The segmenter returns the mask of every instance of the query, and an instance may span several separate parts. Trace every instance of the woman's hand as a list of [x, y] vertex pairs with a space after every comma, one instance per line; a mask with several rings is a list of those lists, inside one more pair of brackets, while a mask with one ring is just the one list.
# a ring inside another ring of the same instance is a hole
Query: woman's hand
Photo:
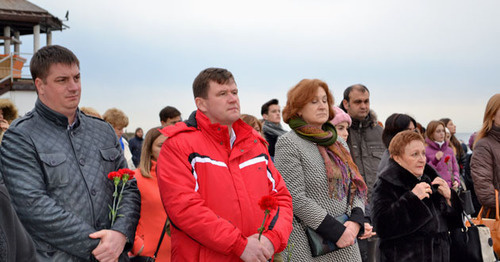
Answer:
[[9, 127], [9, 123], [6, 121], [8, 120], [2, 119], [0, 121], [0, 128], [2, 131], [6, 131]]
[[456, 191], [458, 191], [459, 186], [459, 182], [455, 180], [453, 183], [452, 188]]
[[441, 159], [444, 153], [441, 151], [437, 151], [439, 152], [436, 152], [435, 156], [438, 161]]
[[430, 196], [431, 193], [432, 195], [432, 190], [430, 185], [428, 183], [424, 182], [420, 182], [413, 188], [411, 192], [412, 192], [421, 200], [427, 197], [428, 199]]
[[431, 184], [434, 185], [438, 185], [437, 191], [446, 199], [447, 203], [451, 206], [451, 200], [450, 202], [451, 196], [451, 192], [449, 187], [446, 181], [439, 177], [436, 177], [432, 182]]
[[353, 245], [355, 243], [356, 237], [359, 231], [360, 227], [360, 225], [354, 222], [350, 221], [347, 221], [343, 224], [346, 228], [344, 232], [337, 242], [336, 243], [337, 247], [342, 248]]
[[373, 226], [372, 226], [368, 223], [364, 223], [364, 234], [361, 236], [357, 238], [362, 239], [366, 239], [376, 235], [376, 232], [373, 232]]

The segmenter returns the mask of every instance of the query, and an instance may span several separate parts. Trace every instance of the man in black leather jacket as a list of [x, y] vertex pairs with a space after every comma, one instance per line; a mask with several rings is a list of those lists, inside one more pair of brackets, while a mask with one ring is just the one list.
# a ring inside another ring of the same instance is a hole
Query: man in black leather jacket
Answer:
[[0, 151], [1, 164], [0, 169], [19, 218], [34, 241], [39, 261], [87, 261], [95, 259], [101, 261], [127, 261], [126, 252], [132, 245], [140, 210], [140, 196], [135, 180], [130, 181], [125, 188], [119, 211], [119, 216], [112, 227], [108, 217], [109, 207], [112, 203], [114, 188], [113, 182], [107, 178], [107, 173], [126, 167], [120, 145], [112, 127], [104, 121], [81, 113], [78, 108], [81, 90], [79, 61], [71, 51], [61, 46], [46, 46], [35, 53], [29, 66], [37, 89], [38, 97], [34, 109], [12, 123], [9, 130], [5, 133]]

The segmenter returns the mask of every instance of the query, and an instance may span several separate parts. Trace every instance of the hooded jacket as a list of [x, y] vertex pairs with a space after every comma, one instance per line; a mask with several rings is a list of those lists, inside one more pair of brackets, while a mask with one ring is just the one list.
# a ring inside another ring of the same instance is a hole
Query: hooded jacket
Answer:
[[168, 216], [171, 220], [172, 261], [238, 261], [247, 244], [247, 237], [256, 234], [264, 218], [264, 211], [260, 209], [258, 202], [264, 196], [271, 195], [277, 199], [279, 208], [271, 212], [266, 221], [264, 235], [272, 242], [276, 254], [286, 247], [292, 227], [292, 199], [281, 176], [275, 168], [266, 149], [265, 140], [252, 128], [241, 120], [234, 122], [232, 126], [236, 139], [231, 147], [228, 127], [212, 122], [200, 110], [193, 112], [186, 122], [180, 122], [173, 126], [162, 128], [162, 133], [168, 137], [161, 150], [158, 162], [158, 182], [163, 203]]
[[474, 188], [479, 201], [484, 205], [488, 207], [495, 207], [495, 189], [500, 190], [500, 127], [496, 126], [493, 126], [486, 136], [477, 141], [475, 145], [471, 161], [471, 173], [474, 183]]
[[[377, 176], [377, 169], [385, 149], [385, 145], [383, 144], [382, 137], [383, 128], [378, 123], [375, 114], [370, 109], [370, 114], [362, 121], [352, 118], [352, 124], [349, 128], [349, 135], [347, 141], [353, 158], [368, 187], [368, 197], [367, 201], [371, 202], [371, 195]], [[369, 215], [370, 210], [366, 209], [367, 215]]]
[[[452, 174], [454, 181], [460, 182], [459, 169], [453, 150], [449, 145], [449, 141], [445, 141], [441, 147], [435, 142], [427, 138], [426, 139], [426, 160], [429, 165], [436, 169], [439, 174], [448, 184], [451, 189], [452, 185]], [[436, 153], [440, 151], [443, 152], [443, 156], [438, 160], [436, 157]], [[445, 160], [448, 159], [448, 162]]]
[[451, 208], [446, 202], [445, 198], [438, 192], [434, 190], [430, 197], [420, 200], [411, 190], [420, 182], [431, 183], [438, 175], [434, 169], [428, 165], [425, 166], [423, 176], [419, 179], [392, 159], [389, 159], [388, 166], [380, 175], [373, 192], [372, 205], [373, 209], [372, 216], [373, 223], [381, 240], [380, 246], [381, 254], [381, 261], [429, 262], [450, 261], [448, 229], [462, 227], [461, 214], [462, 210], [459, 198], [455, 192], [451, 189]]
[[[68, 129], [68, 119], [37, 100], [34, 109], [15, 121], [5, 133], [0, 151], [0, 169], [20, 220], [32, 237], [37, 251], [37, 256], [40, 261], [89, 261], [92, 257], [91, 252], [98, 246], [100, 239], [90, 239], [89, 234], [104, 229], [111, 229], [122, 233], [133, 242], [134, 234], [139, 217], [140, 197], [135, 180], [131, 180], [125, 188], [119, 212], [125, 216], [119, 216], [112, 228], [108, 216], [114, 190], [113, 182], [107, 176], [109, 172], [117, 170], [126, 166], [116, 135], [112, 127], [102, 120], [85, 115], [78, 110], [76, 114], [77, 120], [73, 128]], [[129, 242], [121, 257], [125, 258], [127, 249], [133, 244]]]

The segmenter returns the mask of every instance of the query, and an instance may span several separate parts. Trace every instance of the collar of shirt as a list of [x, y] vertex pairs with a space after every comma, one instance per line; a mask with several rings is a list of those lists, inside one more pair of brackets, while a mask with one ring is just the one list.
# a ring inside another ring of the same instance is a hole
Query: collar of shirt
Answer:
[[77, 126], [77, 124], [79, 121], [78, 114], [77, 113], [73, 122], [72, 124], [71, 122], [71, 124], [67, 126], [67, 130], [71, 130], [74, 129], [75, 126]]
[[231, 128], [230, 139], [230, 145], [232, 150], [232, 148], [234, 143], [236, 139], [236, 133], [235, 135], [234, 129]]

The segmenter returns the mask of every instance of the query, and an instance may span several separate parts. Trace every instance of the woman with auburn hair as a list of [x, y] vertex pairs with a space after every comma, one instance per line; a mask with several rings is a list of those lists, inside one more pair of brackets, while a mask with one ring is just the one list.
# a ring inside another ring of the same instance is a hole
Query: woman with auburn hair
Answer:
[[423, 139], [420, 134], [413, 131], [407, 130], [398, 133], [391, 141], [389, 147], [390, 158], [387, 167], [381, 172], [375, 185], [372, 200], [373, 209], [372, 214], [373, 222], [380, 239], [381, 262], [392, 261], [396, 262], [403, 261], [407, 262], [434, 261], [450, 261], [450, 239], [448, 231], [462, 226], [461, 214], [462, 210], [460, 200], [456, 194], [430, 165], [426, 164], [426, 152]]
[[[152, 257], [156, 250], [167, 216], [162, 203], [159, 192], [156, 174], [156, 166], [158, 157], [162, 146], [166, 138], [159, 130], [162, 127], [156, 127], [149, 130], [146, 135], [142, 146], [141, 157], [138, 169], [135, 170], [136, 174], [137, 185], [141, 195], [141, 213], [136, 232], [134, 244], [132, 251], [132, 256], [147, 256]], [[157, 255], [156, 261], [170, 261], [171, 255], [171, 240], [169, 236], [166, 232]]]
[[500, 190], [500, 105], [500, 93], [497, 93], [490, 98], [487, 104], [483, 120], [483, 124], [481, 130], [479, 131], [475, 140], [474, 149], [471, 162], [471, 174], [473, 179], [475, 191], [478, 198], [482, 205], [489, 207], [495, 207], [495, 189]]
[[[284, 122], [288, 124], [292, 130], [280, 137], [276, 145], [275, 165], [283, 177], [292, 196], [294, 217], [292, 232], [288, 242], [294, 244], [293, 259], [299, 261], [361, 261], [360, 252], [356, 238], [367, 238], [373, 235], [371, 226], [364, 223], [364, 206], [366, 199], [367, 187], [358, 169], [346, 148], [337, 139], [337, 133], [330, 121], [334, 118], [333, 103], [333, 97], [326, 83], [317, 79], [304, 79], [288, 92], [286, 105], [283, 111]], [[307, 226], [325, 239], [336, 245], [339, 249], [314, 258], [305, 231]]]
[[449, 144], [445, 139], [445, 126], [443, 122], [437, 121], [433, 121], [429, 122], [426, 131], [427, 138], [425, 139], [426, 145], [427, 143], [426, 150], [427, 163], [435, 169], [448, 184], [450, 188], [457, 190], [460, 184], [459, 168], [453, 151]]

